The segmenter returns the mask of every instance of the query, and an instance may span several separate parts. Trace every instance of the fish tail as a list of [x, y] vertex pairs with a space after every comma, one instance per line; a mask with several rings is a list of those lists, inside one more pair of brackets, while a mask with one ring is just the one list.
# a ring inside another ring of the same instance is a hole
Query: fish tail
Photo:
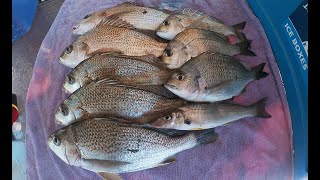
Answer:
[[263, 72], [263, 69], [266, 63], [262, 63], [252, 68], [253, 72], [254, 70], [255, 75], [255, 79], [259, 80], [260, 79], [267, 77], [269, 74], [265, 72]]
[[249, 49], [251, 45], [251, 40], [246, 40], [248, 39], [244, 40], [236, 44], [234, 44], [240, 48], [240, 53], [238, 54], [243, 55], [252, 56], [256, 56], [256, 54]]
[[233, 27], [237, 30], [243, 30], [245, 27], [246, 26], [246, 22], [245, 21], [240, 23], [239, 23], [232, 26]]
[[241, 41], [249, 41], [246, 37], [244, 33], [241, 32], [241, 30], [243, 30], [246, 25], [246, 22], [242, 22], [237, 24], [236, 24], [232, 26], [234, 28], [234, 32], [237, 38]]
[[214, 142], [218, 139], [218, 135], [215, 131], [215, 129], [205, 129], [207, 130], [202, 130], [195, 132], [194, 131], [194, 136], [195, 134], [197, 144], [195, 145], [198, 146], [208, 144]]
[[253, 106], [255, 106], [257, 114], [256, 117], [265, 118], [271, 118], [272, 116], [266, 112], [265, 106], [266, 106], [267, 97], [265, 97], [263, 98], [254, 104]]

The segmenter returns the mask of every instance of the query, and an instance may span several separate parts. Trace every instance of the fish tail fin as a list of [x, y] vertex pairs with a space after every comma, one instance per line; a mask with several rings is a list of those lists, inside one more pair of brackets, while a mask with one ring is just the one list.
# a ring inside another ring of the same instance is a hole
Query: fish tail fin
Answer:
[[265, 97], [263, 98], [254, 104], [252, 105], [255, 106], [257, 114], [256, 117], [265, 118], [271, 118], [272, 116], [266, 112], [266, 108], [265, 110], [266, 105], [267, 97]]
[[252, 71], [253, 69], [255, 75], [255, 79], [259, 80], [260, 79], [267, 77], [269, 74], [265, 72], [263, 72], [263, 69], [266, 63], [262, 63], [252, 68]]
[[233, 27], [237, 30], [243, 30], [245, 27], [246, 26], [246, 22], [245, 21], [240, 23], [239, 23], [232, 26]]
[[246, 40], [248, 39], [244, 40], [236, 44], [236, 47], [237, 45], [240, 49], [240, 53], [238, 54], [243, 55], [252, 56], [256, 56], [256, 54], [249, 49], [251, 45], [251, 40]]
[[242, 22], [237, 24], [236, 24], [232, 26], [234, 28], [235, 34], [240, 41], [248, 41], [248, 40], [245, 35], [245, 34], [240, 31], [243, 30], [245, 28], [246, 24], [246, 22]]
[[196, 147], [197, 146], [208, 144], [214, 142], [218, 139], [218, 135], [215, 131], [214, 129], [205, 129], [207, 130], [203, 130], [195, 132], [194, 133], [194, 134], [196, 138], [197, 143]]

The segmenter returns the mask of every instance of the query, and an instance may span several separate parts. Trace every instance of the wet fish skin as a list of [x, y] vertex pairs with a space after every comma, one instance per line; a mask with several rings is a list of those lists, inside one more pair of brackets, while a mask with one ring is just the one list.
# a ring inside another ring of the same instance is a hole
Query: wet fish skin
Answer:
[[167, 64], [168, 69], [175, 69], [180, 67], [192, 58], [197, 56], [205, 52], [212, 52], [212, 53], [216, 52], [232, 56], [238, 54], [248, 55], [252, 56], [256, 55], [248, 49], [251, 41], [243, 41], [233, 45], [229, 44], [228, 39], [224, 36], [220, 34], [215, 33], [211, 31], [198, 29], [186, 29], [178, 34], [173, 40], [169, 42], [163, 53], [161, 57], [162, 61]]
[[119, 27], [113, 26], [106, 24], [107, 25], [100, 26], [85, 34], [79, 37], [79, 39], [74, 43], [82, 45], [80, 46], [73, 44], [73, 49], [68, 53], [64, 53], [60, 58], [61, 63], [68, 66], [73, 68], [81, 62], [87, 58], [91, 57], [96, 54], [109, 52], [114, 53], [118, 53], [129, 56], [142, 56], [151, 54], [159, 57], [167, 45], [167, 43], [160, 42], [153, 38], [147, 35], [137, 31], [133, 29], [129, 29], [124, 27]]
[[172, 40], [176, 35], [185, 30], [189, 28], [195, 28], [213, 31], [217, 33], [222, 34], [226, 36], [232, 35], [236, 37], [240, 40], [244, 40], [246, 39], [243, 33], [239, 32], [244, 28], [246, 23], [244, 22], [231, 26], [226, 25], [220, 20], [211, 17], [205, 14], [198, 11], [191, 10], [186, 9], [178, 13], [174, 14], [167, 17], [160, 25], [157, 30], [157, 35], [163, 38], [168, 40]]
[[163, 85], [169, 77], [171, 75], [171, 71], [164, 66], [160, 64], [160, 60], [154, 56], [149, 55], [140, 57], [125, 56], [108, 54], [98, 54], [88, 59], [87, 59], [74, 68], [72, 72], [69, 73], [64, 82], [63, 86], [64, 90], [68, 93], [72, 93], [78, 89], [94, 81], [97, 81], [103, 79], [107, 79], [119, 81], [120, 83], [130, 85]]
[[[148, 91], [143, 88], [139, 88], [138, 86], [130, 86], [119, 84], [115, 84], [106, 80], [95, 82], [93, 82], [77, 90], [66, 99], [63, 102], [58, 108], [55, 114], [55, 120], [57, 124], [69, 125], [73, 122], [89, 118], [113, 116], [112, 117], [125, 119], [130, 123], [142, 123], [158, 117], [161, 113], [183, 105], [187, 103], [186, 100], [174, 98], [167, 98], [164, 93], [157, 94], [154, 86], [153, 90]], [[159, 91], [162, 92], [163, 86], [159, 86]]]
[[214, 130], [190, 133], [180, 136], [170, 136], [151, 129], [119, 123], [113, 122], [106, 118], [101, 119], [92, 119], [85, 121], [79, 121], [56, 131], [48, 138], [48, 147], [62, 160], [69, 165], [78, 166], [96, 172], [122, 173], [143, 170], [171, 163], [175, 161], [173, 155], [182, 151], [206, 144], [214, 142], [218, 137]]
[[239, 95], [243, 92], [246, 85], [253, 80], [258, 80], [267, 76], [269, 73], [262, 72], [265, 62], [249, 70], [246, 69], [244, 65], [240, 63], [240, 61], [231, 56], [218, 53], [204, 53], [190, 60], [180, 68], [173, 73], [164, 86], [173, 93], [180, 97], [189, 101], [198, 102], [213, 102], [227, 100]]
[[191, 104], [178, 108], [167, 114], [165, 114], [157, 120], [151, 123], [151, 126], [155, 128], [165, 128], [181, 130], [186, 130], [205, 129], [214, 128], [220, 126], [248, 117], [255, 117], [268, 118], [272, 117], [265, 111], [266, 100], [268, 99], [264, 98], [257, 102], [248, 106], [238, 105], [240, 104], [224, 103], [197, 103]]
[[116, 6], [99, 11], [86, 16], [76, 25], [73, 28], [73, 33], [79, 35], [85, 34], [87, 32], [101, 25], [102, 21], [111, 16], [116, 16], [120, 19], [124, 20], [131, 24], [136, 28], [141, 29], [155, 30], [159, 25], [167, 16], [168, 18], [168, 14], [159, 10], [152, 8], [140, 6], [136, 4], [127, 2], [128, 3], [123, 3]]

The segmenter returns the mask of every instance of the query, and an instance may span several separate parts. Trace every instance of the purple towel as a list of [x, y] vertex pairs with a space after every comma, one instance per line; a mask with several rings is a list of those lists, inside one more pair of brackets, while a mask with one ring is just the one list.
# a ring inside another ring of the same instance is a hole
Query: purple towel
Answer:
[[[269, 119], [247, 118], [215, 129], [220, 137], [216, 143], [184, 151], [176, 155], [177, 161], [169, 165], [138, 172], [120, 174], [125, 179], [145, 179], [149, 180], [191, 179], [195, 180], [212, 179], [255, 179], [293, 179], [293, 172], [292, 133], [289, 110], [280, 74], [268, 40], [259, 21], [250, 10], [244, 1], [226, 0], [188, 0], [177, 5], [181, 8], [187, 7], [199, 10], [222, 20], [231, 25], [246, 21], [247, 25], [244, 30], [247, 38], [252, 40], [252, 50], [258, 55], [255, 57], [237, 56], [251, 67], [266, 62], [267, 64], [264, 70], [270, 74], [267, 78], [251, 82], [248, 87], [248, 91], [235, 99], [236, 102], [247, 105], [267, 96], [267, 112], [273, 116]], [[80, 179], [99, 179], [99, 175], [81, 168], [67, 165], [54, 154], [48, 147], [46, 142], [52, 132], [61, 127], [54, 123], [54, 114], [58, 106], [67, 96], [62, 90], [62, 83], [65, 77], [71, 70], [58, 62], [59, 57], [67, 46], [76, 38], [72, 33], [72, 27], [87, 14], [124, 2], [125, 1], [85, 0], [66, 0], [60, 10], [41, 46], [35, 63], [33, 75], [28, 92], [26, 109], [27, 119], [26, 139], [27, 155], [27, 178], [31, 180], [41, 179], [45, 180]], [[165, 7], [159, 0], [141, 0], [136, 3], [152, 7]]]

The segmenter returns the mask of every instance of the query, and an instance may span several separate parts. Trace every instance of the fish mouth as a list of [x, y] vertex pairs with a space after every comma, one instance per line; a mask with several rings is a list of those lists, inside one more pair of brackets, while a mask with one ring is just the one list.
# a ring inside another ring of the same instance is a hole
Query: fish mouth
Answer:
[[167, 88], [173, 89], [177, 89], [177, 87], [171, 84], [165, 84], [163, 85]]

